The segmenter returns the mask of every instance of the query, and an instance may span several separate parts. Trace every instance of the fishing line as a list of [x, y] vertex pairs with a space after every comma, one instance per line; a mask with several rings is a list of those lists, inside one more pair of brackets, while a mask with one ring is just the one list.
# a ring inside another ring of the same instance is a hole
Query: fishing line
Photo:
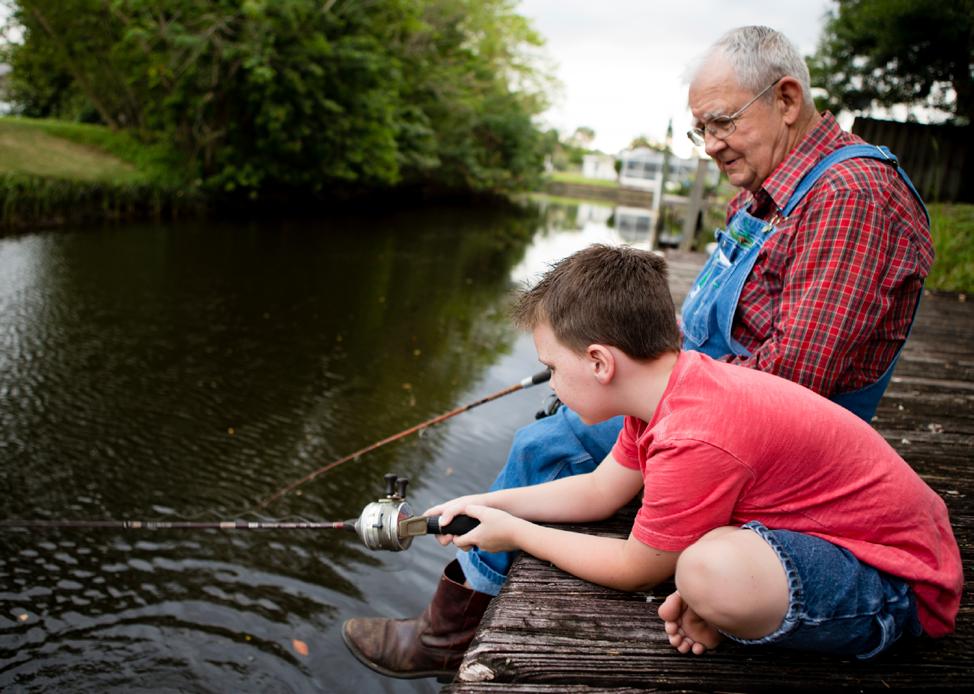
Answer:
[[414, 537], [429, 534], [464, 534], [480, 523], [476, 519], [463, 515], [453, 518], [448, 525], [441, 526], [439, 517], [416, 516], [406, 501], [407, 478], [400, 478], [394, 473], [385, 474], [386, 495], [366, 506], [358, 518], [332, 521], [311, 521], [300, 518], [292, 520], [270, 520], [258, 512], [279, 498], [338, 466], [414, 433], [419, 432], [478, 406], [523, 389], [548, 381], [552, 373], [547, 369], [487, 396], [415, 425], [323, 466], [278, 490], [263, 500], [252, 510], [242, 514], [255, 516], [261, 520], [249, 520], [241, 517], [231, 520], [48, 520], [0, 520], [0, 529], [14, 530], [53, 529], [182, 530], [341, 530], [355, 532], [367, 548], [400, 551], [408, 548]]
[[320, 467], [301, 478], [285, 486], [258, 502], [253, 510], [257, 511], [262, 510], [275, 501], [328, 471], [388, 444], [424, 430], [474, 408], [507, 395], [548, 381], [551, 375], [550, 370], [546, 369], [472, 403], [459, 407], [415, 425]]

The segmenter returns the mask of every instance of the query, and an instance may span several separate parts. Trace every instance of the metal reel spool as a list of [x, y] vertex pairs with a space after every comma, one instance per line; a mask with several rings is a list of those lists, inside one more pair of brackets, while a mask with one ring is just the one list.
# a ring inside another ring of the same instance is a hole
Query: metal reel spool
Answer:
[[415, 515], [408, 502], [400, 499], [381, 499], [370, 503], [364, 508], [356, 525], [356, 530], [361, 540], [366, 547], [373, 550], [401, 551], [410, 548], [413, 538], [409, 536], [399, 538], [399, 523]]

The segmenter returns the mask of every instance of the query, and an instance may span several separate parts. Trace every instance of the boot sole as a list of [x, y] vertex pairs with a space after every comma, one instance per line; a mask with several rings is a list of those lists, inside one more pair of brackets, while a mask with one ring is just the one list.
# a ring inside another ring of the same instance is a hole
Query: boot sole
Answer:
[[414, 679], [434, 677], [441, 683], [448, 683], [453, 681], [456, 671], [433, 670], [425, 671], [408, 672], [394, 671], [384, 667], [372, 661], [362, 653], [348, 636], [343, 625], [342, 638], [347, 648], [358, 661], [370, 669], [385, 676], [400, 679]]

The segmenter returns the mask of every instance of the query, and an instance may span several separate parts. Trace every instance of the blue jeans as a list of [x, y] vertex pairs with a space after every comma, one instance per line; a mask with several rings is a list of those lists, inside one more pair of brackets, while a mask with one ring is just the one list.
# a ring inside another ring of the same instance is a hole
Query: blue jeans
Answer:
[[[525, 426], [516, 433], [507, 462], [490, 488], [494, 490], [535, 485], [568, 476], [591, 472], [610, 452], [622, 427], [624, 417], [617, 417], [593, 426], [585, 425], [574, 412], [562, 405], [555, 414]], [[498, 595], [517, 552], [490, 553], [475, 548], [468, 552], [458, 551], [457, 556], [467, 580], [474, 590], [492, 595]]]
[[905, 635], [918, 636], [923, 632], [917, 617], [916, 596], [907, 583], [861, 562], [847, 550], [816, 537], [787, 530], [770, 530], [759, 522], [750, 522], [742, 526], [755, 532], [769, 544], [781, 560], [789, 582], [789, 607], [782, 624], [772, 633], [759, 639], [747, 640], [724, 634], [730, 639], [747, 645], [770, 645], [799, 650], [854, 656], [864, 660], [876, 656]]

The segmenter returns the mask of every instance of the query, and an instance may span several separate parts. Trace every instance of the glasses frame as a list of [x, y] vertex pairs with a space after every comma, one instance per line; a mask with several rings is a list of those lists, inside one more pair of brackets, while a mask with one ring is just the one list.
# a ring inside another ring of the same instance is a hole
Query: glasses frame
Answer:
[[687, 136], [695, 146], [705, 147], [705, 138], [708, 133], [716, 139], [724, 140], [736, 131], [736, 121], [740, 119], [747, 109], [771, 89], [783, 78], [778, 78], [753, 97], [733, 114], [716, 116], [700, 127], [694, 128], [687, 131]]

